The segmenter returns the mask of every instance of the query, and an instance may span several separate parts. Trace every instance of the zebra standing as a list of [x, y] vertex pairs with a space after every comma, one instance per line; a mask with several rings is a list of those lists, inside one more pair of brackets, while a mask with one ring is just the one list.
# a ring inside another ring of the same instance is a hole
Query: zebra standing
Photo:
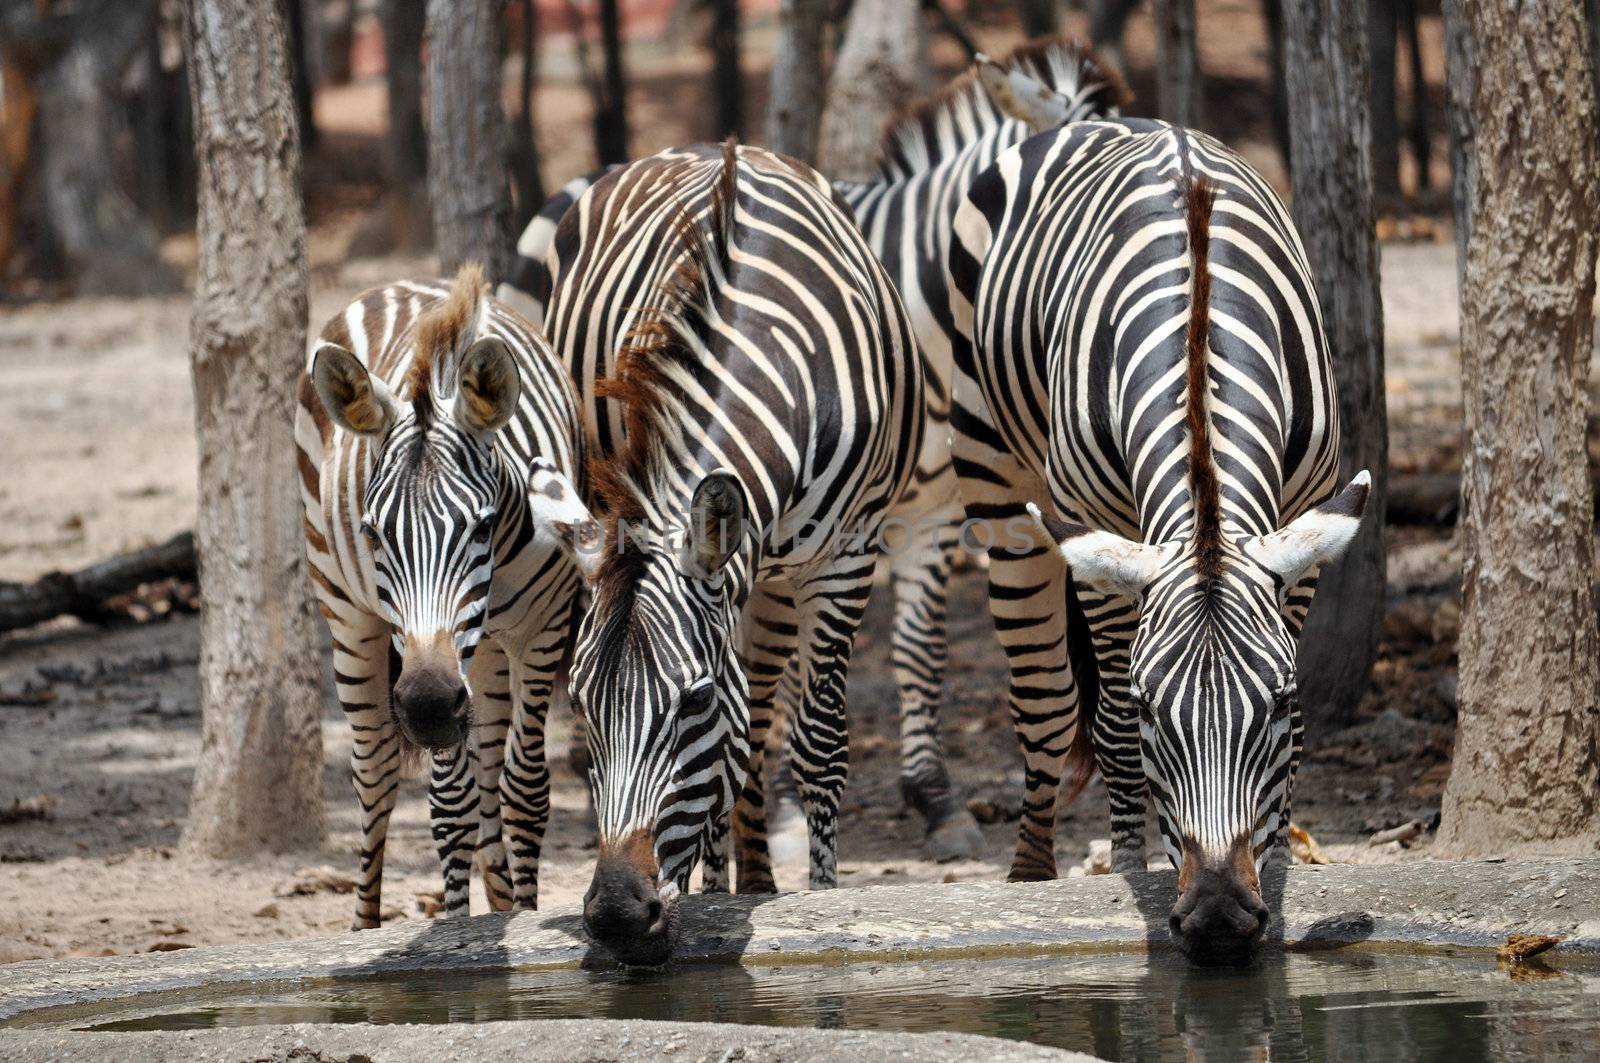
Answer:
[[[887, 277], [820, 175], [795, 161], [731, 143], [667, 151], [613, 172], [586, 191], [555, 234], [548, 331], [576, 379], [588, 443], [597, 459], [590, 470], [606, 524], [603, 551], [586, 559], [594, 605], [581, 622], [570, 689], [588, 724], [601, 849], [583, 912], [589, 933], [627, 963], [658, 963], [670, 953], [678, 895], [702, 855], [707, 890], [726, 889], [726, 824], [747, 774], [759, 778], [775, 690], [791, 658], [798, 658], [800, 699], [791, 734], [798, 786], [811, 834], [811, 888], [835, 886], [837, 810], [847, 770], [845, 682], [852, 641], [870, 590], [881, 523], [908, 480], [922, 437], [922, 373], [903, 310]], [[773, 888], [763, 839], [740, 831], [738, 875], [741, 892]]]
[[401, 283], [367, 293], [327, 323], [300, 382], [296, 427], [310, 574], [332, 637], [337, 693], [353, 729], [352, 770], [363, 819], [355, 928], [378, 926], [385, 837], [404, 763], [412, 751], [433, 750], [430, 810], [444, 873], [447, 914], [466, 915], [474, 839], [493, 907], [535, 906], [539, 855], [550, 800], [543, 750], [544, 716], [570, 627], [579, 574], [556, 539], [550, 517], [570, 518], [580, 439], [571, 385], [547, 345], [522, 319], [487, 296], [479, 269], [468, 266], [451, 284]]
[[[1026, 763], [1026, 806], [1011, 878], [1053, 877], [1054, 806], [1070, 753], [1086, 759], [1089, 741], [1109, 789], [1117, 870], [1142, 868], [1146, 789], [1153, 798], [1166, 855], [1181, 872], [1171, 931], [1192, 958], [1233, 960], [1249, 954], [1270, 914], [1260, 895], [1259, 868], [1286, 825], [1302, 730], [1295, 690], [1296, 641], [1320, 565], [1339, 554], [1356, 531], [1369, 487], [1365, 472], [1333, 500], [1339, 427], [1330, 359], [1304, 251], [1284, 209], [1264, 181], [1235, 154], [1209, 137], [1154, 121], [1082, 122], [1023, 142], [976, 179], [958, 215], [950, 268], [958, 341], [954, 453], [967, 512], [991, 526], [991, 607], [1012, 673], [1010, 702]], [[1031, 506], [1052, 542], [1037, 540], [1024, 509]], [[1081, 691], [1073, 673], [1088, 660], [1093, 683]]]
[[[901, 789], [907, 803], [925, 818], [930, 853], [938, 860], [981, 857], [984, 839], [953, 787], [939, 740], [938, 713], [948, 655], [946, 636], [946, 590], [961, 514], [950, 456], [951, 332], [946, 266], [954, 216], [969, 182], [1008, 148], [1038, 131], [1087, 118], [1111, 116], [1131, 97], [1123, 83], [1078, 42], [1064, 38], [1047, 38], [1020, 46], [996, 62], [985, 59], [885, 131], [879, 175], [872, 182], [833, 182], [902, 297], [925, 365], [927, 426], [913, 477], [888, 518], [896, 528], [889, 557], [895, 597], [891, 659], [899, 691], [901, 738]], [[511, 282], [501, 286], [500, 295], [541, 322], [551, 283], [547, 254], [562, 216], [607, 170], [572, 181], [556, 194], [522, 234]]]

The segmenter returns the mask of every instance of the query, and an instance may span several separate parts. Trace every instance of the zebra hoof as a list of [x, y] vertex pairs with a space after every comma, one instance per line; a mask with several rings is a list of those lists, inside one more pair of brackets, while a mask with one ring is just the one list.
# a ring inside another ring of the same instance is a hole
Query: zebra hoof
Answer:
[[940, 863], [962, 860], [979, 860], [984, 858], [986, 850], [985, 840], [974, 817], [964, 808], [958, 808], [938, 824], [930, 827], [925, 844], [929, 857]]

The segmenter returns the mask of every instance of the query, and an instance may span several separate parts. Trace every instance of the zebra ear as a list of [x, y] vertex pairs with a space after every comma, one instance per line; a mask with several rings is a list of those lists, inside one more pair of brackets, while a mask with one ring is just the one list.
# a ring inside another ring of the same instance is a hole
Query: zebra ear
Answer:
[[1158, 574], [1167, 550], [1161, 546], [1137, 543], [1105, 531], [1095, 530], [1042, 513], [1037, 505], [1028, 503], [1028, 511], [1044, 530], [1068, 564], [1073, 577], [1101, 590], [1129, 597], [1138, 598]]
[[536, 536], [541, 540], [554, 542], [573, 560], [587, 581], [593, 581], [604, 555], [605, 537], [601, 525], [593, 518], [570, 480], [545, 459], [534, 459], [528, 486], [528, 504], [535, 526]]
[[520, 392], [521, 383], [514, 357], [505, 340], [491, 336], [478, 340], [462, 355], [458, 369], [455, 415], [458, 422], [477, 433], [490, 433], [504, 426], [515, 412]]
[[317, 349], [312, 366], [313, 384], [324, 407], [336, 425], [357, 434], [371, 436], [380, 435], [393, 425], [398, 416], [397, 404], [385, 384], [370, 373], [354, 354], [341, 346], [324, 341]]
[[974, 65], [979, 83], [994, 104], [1005, 114], [1028, 125], [1035, 133], [1055, 128], [1065, 123], [1072, 113], [1072, 100], [1021, 71], [1004, 69], [980, 52], [975, 58]]
[[1369, 471], [1362, 470], [1339, 495], [1305, 513], [1277, 532], [1244, 540], [1243, 551], [1280, 577], [1285, 588], [1294, 586], [1317, 566], [1336, 560], [1347, 548], [1359, 529], [1370, 492], [1371, 478]]
[[743, 489], [737, 478], [727, 470], [719, 470], [706, 475], [696, 488], [691, 500], [684, 554], [686, 574], [707, 580], [717, 573], [732, 555], [742, 540], [746, 518], [746, 507]]

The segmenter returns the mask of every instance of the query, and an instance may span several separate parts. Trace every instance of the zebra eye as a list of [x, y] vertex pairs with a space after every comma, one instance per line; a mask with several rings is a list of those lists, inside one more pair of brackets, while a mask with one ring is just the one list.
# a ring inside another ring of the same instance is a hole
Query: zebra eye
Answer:
[[495, 519], [493, 514], [489, 514], [480, 518], [473, 531], [472, 538], [478, 542], [486, 542], [491, 536], [494, 529]]
[[360, 526], [360, 533], [363, 538], [371, 549], [375, 551], [380, 547], [380, 541], [376, 529], [370, 519], [364, 519]]
[[680, 710], [683, 714], [692, 716], [701, 714], [709, 708], [714, 692], [714, 684], [710, 682], [705, 682], [685, 692], [681, 700]]
[[1278, 696], [1274, 703], [1271, 718], [1275, 721], [1280, 721], [1290, 717], [1294, 709], [1297, 693], [1296, 689], [1291, 686]]

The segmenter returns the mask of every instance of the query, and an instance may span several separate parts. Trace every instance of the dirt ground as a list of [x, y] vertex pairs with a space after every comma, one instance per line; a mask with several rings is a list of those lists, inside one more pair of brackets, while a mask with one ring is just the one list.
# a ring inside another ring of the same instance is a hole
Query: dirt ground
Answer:
[[[356, 868], [357, 817], [346, 766], [351, 735], [329, 691], [324, 730], [328, 841], [318, 852], [227, 864], [191, 859], [176, 850], [199, 740], [197, 621], [180, 610], [159, 621], [105, 630], [64, 619], [0, 641], [0, 962], [323, 935], [347, 928], [354, 901], [337, 882]], [[186, 345], [188, 301], [178, 298], [0, 306], [0, 547], [0, 580], [28, 580], [159, 541], [193, 525], [195, 456]], [[1455, 717], [1454, 608], [1460, 564], [1448, 530], [1399, 529], [1391, 537], [1389, 618], [1374, 687], [1355, 726], [1331, 733], [1313, 728], [1297, 794], [1297, 818], [1337, 860], [1414, 859], [1427, 848], [1368, 847], [1370, 833], [1437, 813]], [[852, 775], [844, 807], [841, 872], [843, 885], [1003, 877], [1015, 836], [1022, 770], [1003, 705], [1004, 671], [983, 600], [981, 572], [959, 574], [952, 592], [952, 662], [944, 726], [953, 773], [986, 822], [987, 859], [942, 865], [923, 858], [918, 821], [900, 807], [893, 686], [887, 660], [887, 604], [876, 601], [861, 638], [850, 685]], [[1382, 261], [1395, 469], [1450, 472], [1459, 466], [1459, 397], [1454, 250], [1446, 231], [1426, 224], [1424, 242], [1387, 244]], [[308, 163], [314, 326], [365, 287], [432, 271], [426, 259], [346, 260], [344, 250], [375, 202], [375, 140], [383, 90], [369, 82], [326, 93], [318, 103], [324, 154]], [[1230, 33], [1207, 34], [1204, 55], [1224, 133], [1282, 186], [1260, 90], [1266, 49], [1254, 0], [1212, 0], [1203, 13]], [[708, 108], [679, 108], [680, 94], [704, 83], [702, 56], [667, 44], [639, 45], [633, 88], [636, 153], [707, 135]], [[545, 906], [578, 900], [592, 864], [580, 785], [564, 764], [571, 720], [558, 709], [551, 728], [556, 795], [539, 891]], [[385, 879], [386, 919], [419, 919], [439, 884], [421, 780], [410, 782], [392, 822]], [[585, 97], [560, 54], [550, 57], [539, 108], [549, 187], [589, 167]], [[1057, 847], [1064, 870], [1108, 832], [1099, 783], [1061, 818]], [[751, 115], [761, 114], [769, 26], [751, 28]], [[1148, 83], [1153, 44], [1143, 15], [1129, 29], [1135, 88]], [[790, 833], [780, 856], [780, 886], [804, 885], [805, 843]], [[976, 27], [983, 46], [1000, 51], [1015, 35], [1004, 23]], [[193, 239], [173, 238], [165, 250], [178, 266], [192, 266]], [[946, 42], [935, 53], [946, 69], [958, 61]], [[322, 887], [306, 886], [307, 874], [326, 867]]]

